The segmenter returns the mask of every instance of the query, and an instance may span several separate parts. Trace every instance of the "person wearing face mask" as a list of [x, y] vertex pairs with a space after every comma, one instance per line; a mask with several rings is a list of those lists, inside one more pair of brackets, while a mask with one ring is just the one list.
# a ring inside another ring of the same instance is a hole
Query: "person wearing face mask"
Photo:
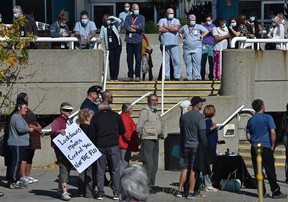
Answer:
[[124, 26], [125, 20], [128, 15], [132, 14], [130, 11], [130, 5], [129, 3], [125, 3], [124, 6], [124, 11], [122, 11], [119, 15], [119, 19], [121, 19], [121, 28], [125, 27]]
[[170, 58], [171, 58], [173, 62], [174, 76], [174, 80], [176, 81], [180, 81], [181, 72], [180, 67], [180, 54], [178, 32], [180, 25], [180, 21], [176, 18], [174, 18], [174, 11], [172, 8], [168, 8], [166, 12], [166, 16], [165, 18], [161, 18], [158, 23], [158, 29], [160, 33], [160, 38], [161, 46], [165, 46], [165, 80], [169, 81], [170, 79], [171, 81], [170, 74]]
[[120, 64], [120, 57], [122, 49], [122, 44], [121, 39], [119, 34], [121, 30], [121, 20], [118, 18], [107, 14], [103, 16], [103, 25], [101, 26], [100, 35], [100, 39], [104, 39], [105, 49], [110, 51], [109, 52], [109, 67], [110, 77], [111, 81], [118, 81], [119, 68]]
[[0, 24], [4, 24], [3, 23], [2, 13], [0, 11]]
[[158, 97], [156, 94], [152, 94], [147, 97], [148, 105], [141, 110], [136, 130], [141, 140], [141, 160], [146, 171], [148, 176], [149, 181], [150, 191], [154, 191], [152, 189], [155, 184], [156, 174], [158, 167], [159, 143], [159, 138], [162, 139], [164, 138], [164, 127], [161, 116], [157, 112], [158, 101]]
[[[282, 23], [284, 18], [284, 16], [281, 12], [281, 14], [278, 14], [277, 16], [272, 19], [272, 23], [273, 27], [270, 33], [271, 33], [271, 36], [268, 38], [277, 39], [284, 39], [284, 24]], [[276, 49], [281, 49], [281, 45], [280, 44], [276, 44]]]
[[94, 22], [89, 20], [89, 16], [87, 11], [82, 11], [80, 14], [80, 22], [77, 22], [73, 30], [74, 32], [74, 36], [78, 38], [79, 42], [80, 43], [76, 45], [76, 49], [92, 49], [94, 44], [91, 42], [90, 41], [92, 38], [96, 36], [96, 32], [97, 28]]
[[[139, 5], [137, 4], [133, 4], [132, 7], [132, 14], [127, 16], [125, 20], [124, 27], [126, 31], [125, 39], [126, 43], [127, 60], [128, 68], [128, 80], [130, 81], [134, 81], [134, 74], [135, 76], [135, 81], [139, 82], [140, 81], [141, 69], [141, 61], [142, 41], [144, 33], [145, 22], [145, 18], [143, 15], [139, 14]], [[135, 72], [133, 66], [134, 61], [133, 56], [135, 56]]]
[[[229, 26], [228, 26], [230, 37], [229, 41], [231, 41], [234, 37], [238, 37], [242, 34], [239, 31], [239, 26], [236, 18], [235, 17], [231, 17], [229, 20]], [[238, 48], [238, 42], [236, 45], [236, 48]]]
[[[65, 37], [69, 37], [69, 28], [66, 23], [67, 23], [67, 18], [65, 13], [64, 10], [62, 10], [59, 15], [58, 20], [53, 23], [50, 27], [50, 35], [52, 38]], [[63, 42], [53, 42], [52, 45], [52, 49], [68, 49], [67, 43]]]
[[230, 35], [227, 27], [226, 26], [226, 22], [224, 18], [220, 18], [215, 21], [215, 26], [213, 29], [212, 33], [214, 37], [215, 43], [215, 45], [213, 49], [214, 51], [214, 77], [216, 80], [220, 80], [221, 73], [220, 60], [221, 60], [220, 55], [220, 51], [224, 50], [222, 49], [227, 49], [228, 45], [228, 41], [230, 37]]
[[213, 80], [213, 67], [214, 61], [213, 48], [215, 41], [214, 43], [214, 38], [212, 34], [212, 31], [215, 26], [212, 22], [212, 15], [210, 14], [208, 14], [205, 19], [206, 20], [206, 24], [204, 26], [209, 32], [203, 39], [202, 46], [202, 50], [201, 69], [201, 76], [202, 80], [205, 80], [206, 66], [207, 59], [208, 57], [209, 68], [209, 72], [208, 76], [209, 80]]
[[199, 24], [196, 24], [196, 16], [192, 14], [191, 14], [187, 17], [188, 23], [188, 25], [186, 25], [182, 26], [179, 30], [180, 36], [183, 40], [183, 58], [186, 65], [186, 73], [187, 75], [185, 80], [187, 81], [196, 80], [201, 80], [200, 70], [201, 70], [202, 47], [202, 41], [203, 39], [209, 32], [205, 27]]
[[125, 134], [126, 130], [124, 124], [120, 115], [112, 110], [109, 105], [113, 103], [113, 97], [111, 91], [103, 91], [103, 100], [99, 107], [99, 112], [93, 116], [90, 124], [89, 133], [88, 133], [91, 140], [101, 153], [103, 155], [95, 162], [97, 167], [96, 172], [97, 178], [96, 178], [98, 189], [95, 199], [102, 200], [105, 194], [104, 189], [104, 176], [107, 164], [110, 172], [111, 171], [112, 176], [113, 188], [113, 200], [119, 200], [118, 193], [119, 189], [120, 175], [120, 158], [119, 139], [119, 135]]
[[[18, 6], [18, 5], [14, 7], [12, 11], [13, 13], [14, 19], [17, 19], [21, 17], [25, 19], [25, 24], [21, 29], [21, 33], [19, 34], [23, 37], [27, 36], [27, 33], [33, 34], [36, 38], [38, 35], [38, 29], [35, 21], [33, 16], [26, 14], [24, 14], [20, 6]], [[34, 44], [36, 43], [30, 43], [30, 48], [36, 49], [38, 47]]]
[[[254, 34], [256, 38], [261, 38], [262, 31], [262, 27], [261, 26], [258, 22], [258, 20], [256, 16], [256, 12], [255, 11], [251, 11], [251, 13], [250, 13], [248, 21], [246, 23], [247, 28], [251, 34]], [[255, 50], [255, 45], [254, 48]]]

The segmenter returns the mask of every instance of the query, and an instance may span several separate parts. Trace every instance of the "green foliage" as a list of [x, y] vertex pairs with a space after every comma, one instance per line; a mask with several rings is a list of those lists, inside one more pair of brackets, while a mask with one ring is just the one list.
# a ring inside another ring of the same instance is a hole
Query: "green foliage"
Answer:
[[13, 103], [10, 99], [11, 99], [10, 93], [12, 92], [13, 86], [16, 82], [23, 78], [20, 74], [21, 70], [28, 64], [29, 57], [28, 50], [31, 42], [35, 42], [35, 36], [31, 33], [25, 33], [27, 37], [20, 37], [21, 29], [27, 21], [24, 17], [21, 16], [17, 19], [13, 19], [13, 24], [9, 27], [3, 24], [0, 24], [0, 37], [5, 40], [0, 40], [0, 84], [6, 84], [8, 88], [7, 89], [7, 95], [2, 95], [3, 99], [0, 106], [0, 111], [1, 115], [4, 107], [7, 109], [3, 114], [7, 114], [11, 111]]
[[188, 22], [187, 18], [183, 17], [179, 17], [178, 19], [179, 19], [181, 26], [186, 25]]
[[174, 10], [179, 7], [180, 0], [146, 0], [146, 1], [150, 7], [154, 7], [154, 5], [158, 12], [159, 10], [161, 14], [165, 14], [166, 10], [169, 8], [173, 8]]
[[146, 22], [144, 29], [144, 31], [146, 34], [153, 33], [158, 33], [158, 29], [156, 25], [153, 21], [150, 21]]

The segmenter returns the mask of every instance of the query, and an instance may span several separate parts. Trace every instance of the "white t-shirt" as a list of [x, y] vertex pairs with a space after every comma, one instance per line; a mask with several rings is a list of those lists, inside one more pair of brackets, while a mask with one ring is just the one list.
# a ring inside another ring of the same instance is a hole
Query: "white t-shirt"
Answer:
[[[223, 40], [216, 42], [215, 40], [215, 45], [213, 49], [216, 51], [220, 51], [221, 49], [224, 50], [222, 49], [227, 49], [228, 45], [228, 41], [227, 39], [223, 39]], [[228, 34], [229, 34], [229, 32], [227, 28], [228, 27], [226, 27], [222, 29], [218, 27], [214, 27], [212, 33], [213, 36], [224, 36]]]

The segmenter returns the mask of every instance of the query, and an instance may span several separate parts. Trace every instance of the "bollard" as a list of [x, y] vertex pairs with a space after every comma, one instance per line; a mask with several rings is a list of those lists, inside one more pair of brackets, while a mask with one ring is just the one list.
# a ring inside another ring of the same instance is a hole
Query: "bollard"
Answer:
[[262, 155], [261, 157], [262, 149], [262, 145], [259, 143], [258, 143], [255, 149], [256, 149], [256, 153], [257, 157], [256, 155], [257, 169], [257, 173], [256, 177], [258, 185], [258, 196], [259, 202], [263, 202], [263, 182], [264, 178], [262, 170]]

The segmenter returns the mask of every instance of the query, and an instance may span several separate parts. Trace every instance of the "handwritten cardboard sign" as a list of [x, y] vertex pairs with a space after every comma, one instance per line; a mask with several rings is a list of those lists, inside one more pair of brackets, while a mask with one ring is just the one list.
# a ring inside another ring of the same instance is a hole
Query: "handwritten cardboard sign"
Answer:
[[71, 163], [79, 173], [83, 172], [83, 171], [99, 158], [102, 154], [100, 152], [87, 136], [82, 130], [76, 123], [72, 123], [71, 125], [67, 124], [66, 132], [65, 136], [61, 135], [56, 136], [53, 140], [53, 141], [61, 151]]

